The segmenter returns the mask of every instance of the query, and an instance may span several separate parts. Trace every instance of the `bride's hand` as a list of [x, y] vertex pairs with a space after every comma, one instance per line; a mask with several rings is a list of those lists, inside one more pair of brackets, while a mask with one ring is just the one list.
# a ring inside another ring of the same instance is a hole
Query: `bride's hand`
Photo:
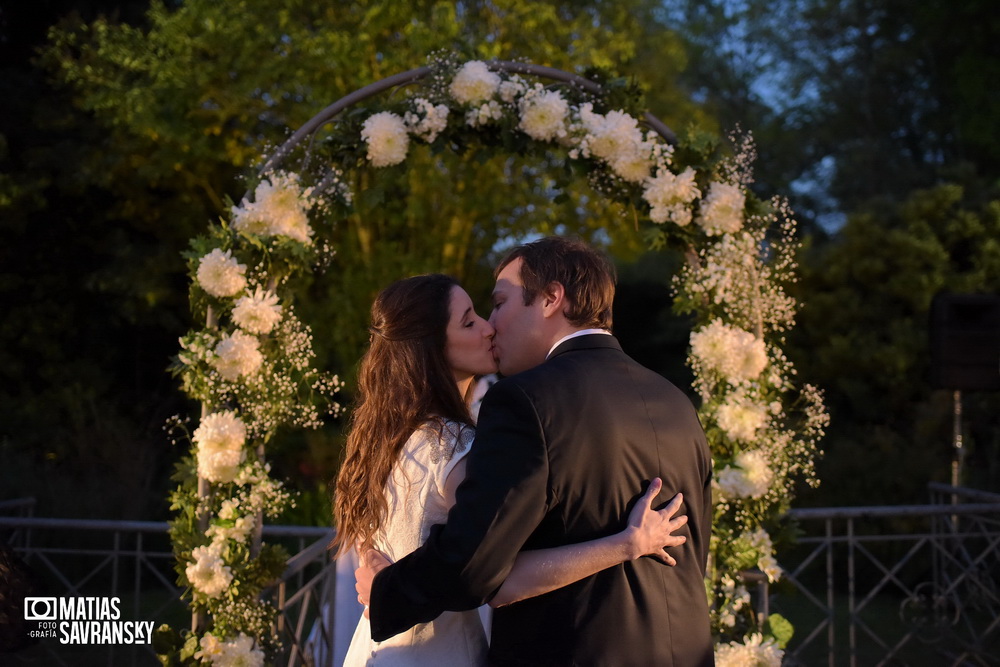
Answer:
[[680, 507], [683, 500], [682, 494], [678, 493], [664, 508], [658, 511], [651, 508], [654, 499], [662, 487], [661, 478], [654, 478], [645, 494], [639, 500], [629, 515], [628, 526], [624, 532], [627, 538], [630, 558], [635, 559], [645, 555], [650, 555], [670, 566], [676, 565], [676, 560], [666, 552], [666, 548], [678, 546], [687, 541], [684, 536], [671, 535], [687, 523], [687, 516], [672, 517]]
[[392, 563], [388, 556], [374, 549], [367, 549], [359, 558], [359, 565], [355, 572], [356, 583], [355, 587], [358, 594], [358, 602], [364, 605], [364, 617], [369, 619], [369, 602], [372, 584], [375, 575]]

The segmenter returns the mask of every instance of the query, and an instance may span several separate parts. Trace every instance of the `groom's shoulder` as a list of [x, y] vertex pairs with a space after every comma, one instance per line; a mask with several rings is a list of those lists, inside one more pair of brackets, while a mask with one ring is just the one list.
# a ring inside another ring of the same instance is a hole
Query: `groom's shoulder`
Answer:
[[533, 402], [540, 392], [545, 392], [548, 387], [558, 383], [558, 379], [561, 374], [557, 368], [551, 365], [551, 360], [537, 366], [513, 375], [501, 378], [490, 387], [484, 400], [484, 404], [504, 398], [527, 399]]

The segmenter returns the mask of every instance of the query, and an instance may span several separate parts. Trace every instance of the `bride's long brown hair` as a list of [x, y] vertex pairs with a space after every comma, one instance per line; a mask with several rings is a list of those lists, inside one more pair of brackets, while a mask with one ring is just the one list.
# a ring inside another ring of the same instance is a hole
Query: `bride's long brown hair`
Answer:
[[466, 424], [472, 424], [468, 405], [460, 394], [445, 355], [447, 325], [449, 321], [451, 291], [459, 283], [449, 276], [430, 274], [400, 280], [385, 288], [372, 304], [370, 344], [360, 363], [357, 392], [344, 460], [337, 478], [334, 511], [337, 533], [331, 546], [339, 555], [355, 544], [360, 552], [372, 545], [373, 539], [386, 518], [387, 502], [383, 491], [403, 446], [412, 433], [427, 421], [453, 420]]

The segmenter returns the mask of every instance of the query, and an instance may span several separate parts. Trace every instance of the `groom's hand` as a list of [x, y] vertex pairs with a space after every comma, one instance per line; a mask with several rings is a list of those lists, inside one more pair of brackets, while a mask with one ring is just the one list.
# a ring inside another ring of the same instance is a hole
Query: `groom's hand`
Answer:
[[359, 566], [355, 571], [356, 585], [355, 587], [358, 593], [358, 601], [365, 606], [364, 616], [369, 619], [369, 606], [372, 583], [376, 575], [392, 563], [386, 555], [374, 549], [370, 549], [361, 556]]

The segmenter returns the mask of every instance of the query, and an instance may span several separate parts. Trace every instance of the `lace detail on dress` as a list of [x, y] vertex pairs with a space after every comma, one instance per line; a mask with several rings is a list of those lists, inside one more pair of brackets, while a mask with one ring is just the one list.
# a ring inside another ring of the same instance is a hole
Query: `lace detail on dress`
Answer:
[[[475, 437], [475, 430], [472, 426], [451, 421], [440, 425], [440, 437], [432, 438], [429, 444], [430, 450], [430, 459], [432, 463], [438, 463], [442, 461], [449, 461], [458, 453], [464, 452], [472, 443]], [[429, 425], [424, 428], [435, 428]]]

